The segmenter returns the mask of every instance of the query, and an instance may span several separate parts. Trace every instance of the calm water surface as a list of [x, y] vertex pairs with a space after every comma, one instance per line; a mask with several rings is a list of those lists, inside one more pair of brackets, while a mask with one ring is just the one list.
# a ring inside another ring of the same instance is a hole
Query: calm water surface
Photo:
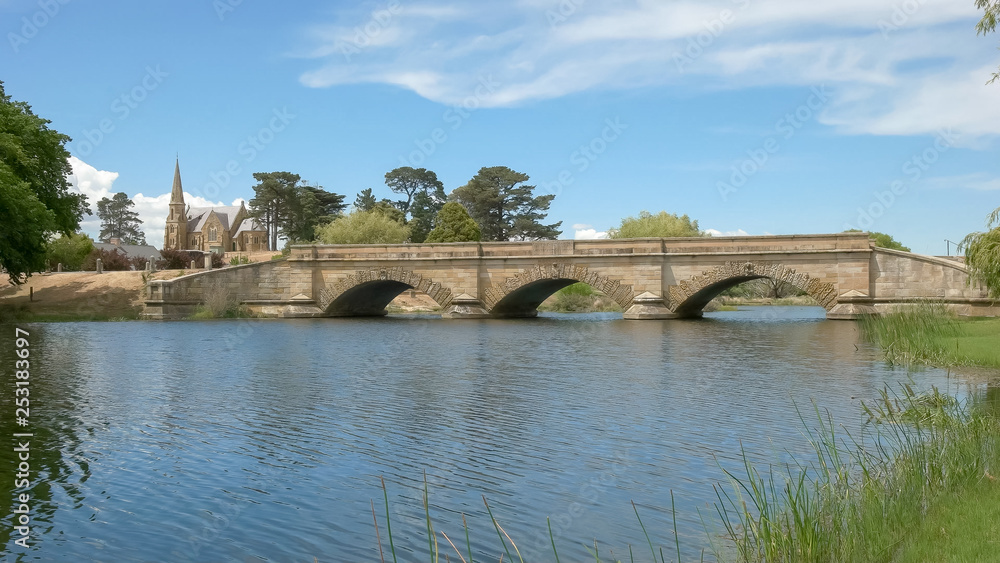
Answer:
[[[552, 315], [532, 320], [449, 321], [429, 317], [280, 321], [78, 323], [31, 325], [32, 388], [33, 549], [14, 546], [8, 508], [0, 530], [9, 560], [66, 561], [378, 561], [372, 508], [374, 498], [384, 549], [388, 550], [380, 476], [386, 480], [395, 547], [401, 561], [426, 560], [427, 543], [422, 494], [425, 473], [434, 527], [455, 540], [462, 537], [461, 514], [466, 513], [476, 557], [497, 561], [502, 548], [482, 502], [485, 494], [495, 515], [529, 561], [552, 561], [545, 520], [550, 517], [562, 561], [582, 561], [596, 537], [603, 553], [627, 558], [627, 546], [648, 550], [629, 501], [634, 500], [655, 542], [673, 550], [670, 490], [675, 493], [682, 546], [696, 559], [708, 541], [698, 511], [712, 522], [713, 484], [726, 481], [721, 467], [739, 470], [741, 443], [755, 461], [778, 464], [810, 455], [795, 404], [811, 417], [812, 400], [850, 430], [861, 428], [860, 400], [872, 398], [884, 386], [915, 379], [919, 387], [959, 388], [943, 371], [926, 370], [913, 374], [887, 367], [859, 340], [854, 322], [825, 321], [821, 308], [785, 307], [711, 314], [701, 321], [624, 321], [616, 314]], [[12, 397], [13, 330], [4, 329], [8, 342], [0, 343], [5, 397]], [[2, 490], [11, 492], [15, 462], [5, 450]], [[4, 399], [3, 425], [14, 433], [13, 414]]]

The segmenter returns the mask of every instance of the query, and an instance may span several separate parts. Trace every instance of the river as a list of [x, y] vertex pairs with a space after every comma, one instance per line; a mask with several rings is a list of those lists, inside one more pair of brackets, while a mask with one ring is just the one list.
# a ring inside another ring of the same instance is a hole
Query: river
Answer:
[[[12, 494], [0, 534], [8, 554], [23, 554], [22, 561], [321, 561], [379, 561], [373, 504], [386, 560], [390, 560], [381, 477], [386, 481], [394, 547], [400, 561], [428, 560], [423, 491], [426, 475], [431, 521], [465, 552], [461, 515], [465, 513], [476, 560], [497, 561], [503, 551], [482, 499], [528, 561], [553, 561], [545, 517], [549, 518], [562, 561], [584, 561], [596, 538], [602, 557], [628, 558], [628, 545], [645, 561], [650, 552], [630, 502], [634, 500], [652, 540], [670, 554], [674, 548], [671, 490], [675, 498], [680, 542], [687, 556], [697, 559], [709, 541], [701, 517], [714, 527], [715, 483], [729, 487], [723, 469], [741, 469], [741, 446], [761, 468], [811, 456], [804, 429], [816, 421], [813, 404], [856, 436], [862, 429], [860, 402], [907, 381], [961, 393], [962, 383], [936, 368], [912, 373], [880, 363], [874, 350], [859, 341], [855, 322], [827, 321], [819, 307], [752, 307], [691, 321], [623, 321], [620, 314], [549, 314], [529, 320], [449, 320], [417, 316], [357, 319], [27, 324], [31, 354], [31, 548], [14, 545]], [[4, 397], [13, 397], [13, 327], [5, 326], [0, 344]], [[12, 491], [17, 462], [10, 446], [3, 451], [2, 491]], [[5, 428], [17, 433], [11, 400], [0, 411]], [[439, 548], [460, 560], [439, 532]]]

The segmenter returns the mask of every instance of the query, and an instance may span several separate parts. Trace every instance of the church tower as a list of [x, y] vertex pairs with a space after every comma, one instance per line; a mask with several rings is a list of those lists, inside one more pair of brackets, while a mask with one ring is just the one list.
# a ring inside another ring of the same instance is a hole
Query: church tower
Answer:
[[179, 168], [179, 158], [175, 163], [175, 170], [168, 216], [166, 222], [164, 241], [164, 249], [185, 250], [187, 246], [187, 219]]

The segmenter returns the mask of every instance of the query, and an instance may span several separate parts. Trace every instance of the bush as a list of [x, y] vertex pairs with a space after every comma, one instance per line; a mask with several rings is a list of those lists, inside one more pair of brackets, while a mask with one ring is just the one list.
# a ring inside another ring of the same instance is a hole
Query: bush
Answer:
[[[157, 263], [156, 268], [162, 270], [170, 270], [185, 269], [190, 267], [193, 260], [195, 269], [204, 269], [204, 253], [197, 251], [176, 250], [170, 249], [165, 249], [160, 252], [162, 258]], [[211, 263], [213, 268], [222, 268], [225, 264], [222, 254], [215, 253], [211, 253]]]
[[135, 256], [129, 259], [129, 261], [132, 266], [134, 270], [145, 270], [149, 261], [149, 258], [142, 256]]
[[95, 248], [87, 255], [80, 268], [85, 271], [96, 271], [96, 260], [101, 258], [103, 271], [127, 271], [132, 269], [132, 265], [127, 255], [117, 249], [111, 250], [104, 250]]
[[234, 256], [229, 260], [229, 265], [243, 265], [252, 263], [248, 256], [241, 255], [239, 256]]
[[424, 242], [431, 243], [454, 242], [480, 241], [482, 237], [480, 227], [471, 217], [465, 207], [456, 202], [447, 202], [437, 214], [434, 227], [427, 236]]
[[409, 228], [392, 219], [378, 211], [354, 211], [348, 215], [340, 217], [329, 223], [317, 229], [318, 238], [322, 243], [331, 244], [392, 244], [405, 242], [409, 236]]
[[82, 233], [77, 233], [70, 236], [63, 236], [48, 243], [47, 251], [47, 259], [50, 269], [54, 271], [61, 262], [64, 271], [79, 271], [90, 253], [94, 250], [93, 240], [88, 236]]
[[638, 217], [628, 217], [622, 220], [619, 228], [609, 230], [609, 238], [694, 237], [706, 236], [704, 232], [700, 230], [696, 220], [692, 220], [686, 215], [679, 216], [662, 211], [656, 214], [643, 210]]

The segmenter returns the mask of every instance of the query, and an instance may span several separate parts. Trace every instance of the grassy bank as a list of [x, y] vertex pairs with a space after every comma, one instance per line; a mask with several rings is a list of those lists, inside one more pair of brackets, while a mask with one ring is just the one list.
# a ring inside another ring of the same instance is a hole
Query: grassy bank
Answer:
[[543, 311], [570, 313], [605, 312], [621, 312], [621, 308], [614, 300], [584, 283], [575, 283], [558, 291], [542, 303], [537, 309]]
[[928, 305], [903, 309], [892, 313], [863, 319], [860, 324], [863, 336], [881, 348], [887, 361], [899, 365], [922, 364], [941, 366], [976, 366], [1000, 368], [1000, 318], [969, 318], [961, 319], [951, 315], [941, 306]]

